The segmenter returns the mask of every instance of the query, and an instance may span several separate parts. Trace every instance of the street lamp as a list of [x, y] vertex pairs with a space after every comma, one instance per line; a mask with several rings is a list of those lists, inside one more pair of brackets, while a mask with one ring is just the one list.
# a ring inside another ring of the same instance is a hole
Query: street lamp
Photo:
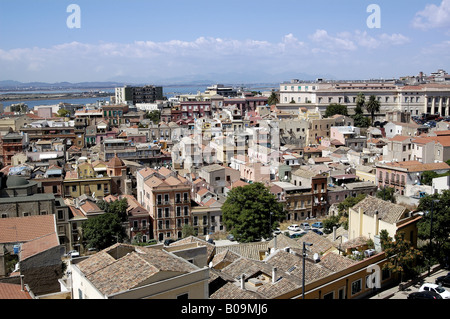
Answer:
[[302, 285], [302, 299], [306, 298], [305, 297], [305, 262], [307, 254], [306, 253], [307, 249], [306, 246], [312, 246], [313, 244], [311, 243], [303, 242], [303, 248], [302, 253], [303, 259], [303, 263]]

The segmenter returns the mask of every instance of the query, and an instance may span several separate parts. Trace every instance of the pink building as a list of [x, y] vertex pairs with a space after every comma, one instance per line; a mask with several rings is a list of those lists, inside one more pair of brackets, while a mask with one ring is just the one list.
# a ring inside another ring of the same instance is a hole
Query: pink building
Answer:
[[257, 162], [258, 163], [251, 163], [241, 164], [240, 167], [240, 178], [245, 181], [250, 182], [259, 182], [267, 184], [270, 182], [270, 168], [269, 166], [265, 166], [261, 163]]

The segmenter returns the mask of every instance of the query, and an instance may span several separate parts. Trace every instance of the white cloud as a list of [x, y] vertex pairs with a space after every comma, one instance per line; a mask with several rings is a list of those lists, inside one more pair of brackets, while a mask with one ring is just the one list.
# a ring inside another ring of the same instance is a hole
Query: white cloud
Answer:
[[351, 66], [357, 56], [364, 63], [364, 58], [359, 51], [408, 43], [409, 39], [401, 34], [385, 34], [374, 36], [365, 31], [344, 32], [331, 34], [325, 30], [317, 30], [304, 41], [297, 39], [293, 33], [286, 34], [277, 42], [251, 39], [241, 40], [207, 37], [200, 37], [192, 41], [173, 40], [164, 42], [138, 41], [127, 43], [100, 42], [95, 44], [76, 42], [64, 43], [45, 48], [34, 47], [5, 50], [0, 49], [0, 67], [3, 79], [55, 81], [86, 81], [108, 79], [118, 76], [155, 77], [173, 77], [185, 74], [211, 73], [254, 72], [263, 70], [278, 73], [290, 71], [306, 72], [305, 68], [309, 67], [309, 72], [329, 72], [326, 65], [340, 67], [344, 62]]
[[417, 12], [411, 24], [416, 28], [424, 30], [439, 28], [450, 28], [450, 0], [442, 0], [441, 4], [438, 6], [434, 4], [429, 4], [421, 11]]

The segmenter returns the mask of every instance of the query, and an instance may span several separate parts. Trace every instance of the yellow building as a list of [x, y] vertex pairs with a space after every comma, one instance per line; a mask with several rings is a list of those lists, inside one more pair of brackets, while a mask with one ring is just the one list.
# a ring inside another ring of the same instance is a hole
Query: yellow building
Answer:
[[111, 177], [99, 175], [97, 176], [95, 171], [91, 164], [87, 163], [87, 165], [82, 164], [78, 166], [77, 170], [67, 172], [64, 181], [63, 181], [65, 197], [69, 197], [76, 198], [84, 194], [86, 195], [93, 196], [98, 199], [102, 199], [104, 197], [109, 195], [111, 191]]

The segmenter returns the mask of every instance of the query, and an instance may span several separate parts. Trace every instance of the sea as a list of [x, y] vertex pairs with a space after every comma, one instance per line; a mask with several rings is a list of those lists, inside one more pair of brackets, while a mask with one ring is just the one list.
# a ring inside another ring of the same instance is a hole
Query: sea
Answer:
[[[26, 100], [4, 101], [0, 101], [0, 105], [3, 104], [3, 108], [14, 104], [23, 103], [27, 105], [29, 109], [34, 109], [35, 106], [48, 105], [56, 105], [62, 102], [76, 105], [97, 104], [97, 102], [110, 102], [110, 97], [96, 97], [94, 98], [80, 98], [58, 99], [48, 99]], [[178, 85], [176, 86], [163, 86], [163, 95], [168, 98], [183, 94], [197, 94], [197, 92], [204, 92], [209, 85], [199, 86], [186, 86]], [[74, 89], [72, 90], [61, 90], [57, 91], [53, 90], [45, 91], [47, 90], [35, 91], [19, 91], [1, 92], [0, 95], [11, 93], [17, 94], [22, 93], [26, 93], [30, 94], [35, 93], [79, 93], [87, 90]], [[277, 86], [264, 85], [266, 86], [262, 86], [246, 87], [250, 90], [263, 91], [275, 88]], [[114, 89], [102, 89], [98, 91], [110, 93], [112, 97], [114, 94]]]

